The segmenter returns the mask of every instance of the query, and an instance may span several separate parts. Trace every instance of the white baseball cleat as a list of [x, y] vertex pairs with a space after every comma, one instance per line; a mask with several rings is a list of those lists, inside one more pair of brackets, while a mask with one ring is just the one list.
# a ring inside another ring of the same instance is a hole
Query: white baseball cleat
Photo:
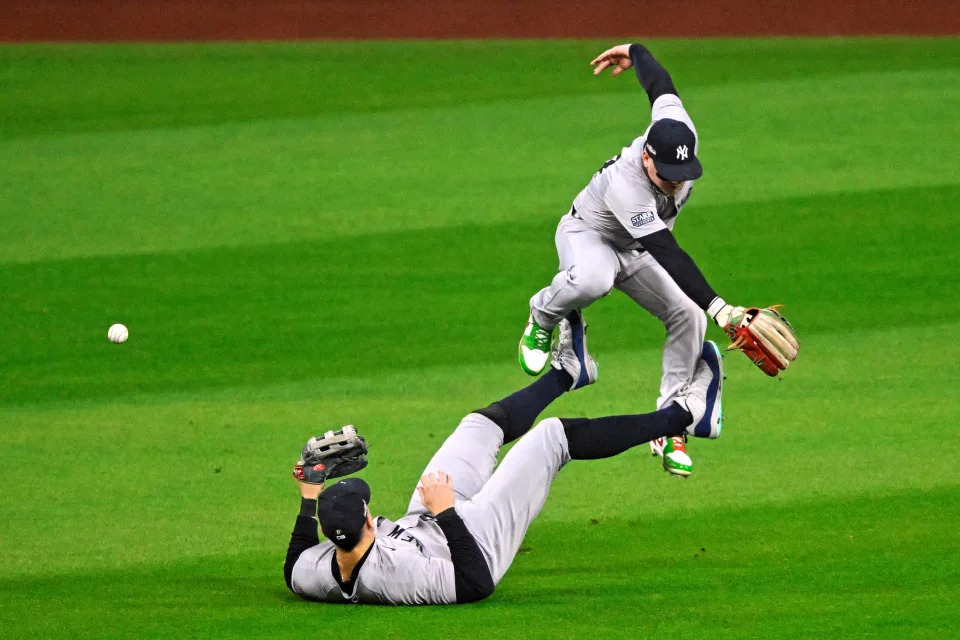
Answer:
[[684, 437], [678, 436], [676, 437], [661, 437], [649, 442], [652, 455], [661, 457], [664, 470], [672, 474], [687, 477], [693, 472], [693, 464], [689, 455], [686, 451]]
[[688, 435], [705, 438], [718, 438], [721, 434], [723, 423], [721, 398], [723, 374], [722, 367], [722, 356], [719, 348], [713, 341], [706, 341], [703, 346], [701, 357], [697, 364], [692, 380], [673, 401], [693, 415], [693, 423], [685, 430]]
[[536, 376], [543, 372], [550, 361], [551, 349], [551, 344], [553, 340], [553, 330], [542, 329], [530, 315], [528, 322], [518, 347], [518, 356], [521, 367], [528, 375]]
[[667, 438], [663, 451], [663, 459], [662, 463], [664, 470], [674, 475], [683, 477], [687, 477], [692, 474], [693, 468], [693, 463], [686, 451], [684, 438], [683, 436]]
[[570, 390], [574, 390], [596, 382], [598, 375], [598, 365], [587, 350], [586, 335], [586, 327], [582, 314], [578, 309], [567, 315], [559, 324], [559, 338], [553, 348], [552, 366], [556, 369], [563, 369], [572, 376], [574, 382]]

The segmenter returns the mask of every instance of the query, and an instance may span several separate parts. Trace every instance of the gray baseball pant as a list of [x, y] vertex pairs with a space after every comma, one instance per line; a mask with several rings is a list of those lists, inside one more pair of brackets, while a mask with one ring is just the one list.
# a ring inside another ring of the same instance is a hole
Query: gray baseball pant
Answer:
[[619, 250], [578, 218], [566, 214], [561, 220], [555, 238], [561, 269], [550, 284], [532, 297], [530, 302], [533, 319], [543, 328], [555, 327], [571, 310], [583, 309], [616, 287], [657, 318], [664, 324], [667, 336], [663, 351], [662, 374], [657, 410], [667, 406], [691, 379], [703, 345], [707, 324], [704, 312], [686, 296], [664, 269], [646, 252]]
[[[456, 510], [476, 540], [486, 560], [495, 583], [499, 583], [515, 557], [529, 526], [539, 513], [546, 500], [552, 481], [560, 470], [570, 459], [566, 437], [561, 420], [551, 417], [541, 421], [517, 441], [494, 472], [497, 456], [504, 435], [498, 425], [483, 415], [472, 413], [465, 417], [429, 462], [423, 474], [442, 471], [452, 475], [456, 502]], [[427, 512], [415, 489], [409, 505], [407, 516], [418, 516]]]

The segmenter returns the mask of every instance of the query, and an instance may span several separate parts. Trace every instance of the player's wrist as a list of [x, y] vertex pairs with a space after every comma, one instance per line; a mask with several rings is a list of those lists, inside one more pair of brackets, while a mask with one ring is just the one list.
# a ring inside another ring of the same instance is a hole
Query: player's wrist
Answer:
[[323, 483], [311, 483], [299, 480], [298, 485], [301, 497], [304, 499], [309, 499], [316, 500], [321, 492], [322, 492], [324, 487]]
[[442, 504], [434, 504], [427, 506], [428, 511], [435, 517], [440, 516], [438, 515], [453, 508], [453, 503], [444, 503]]
[[721, 296], [716, 296], [708, 306], [707, 313], [714, 321], [719, 326], [723, 327], [728, 321], [733, 307], [727, 303]]
[[317, 512], [317, 498], [312, 498], [302, 497], [301, 500], [300, 511], [298, 515], [312, 518], [316, 518]]
[[455, 509], [455, 505], [451, 505], [435, 513], [435, 517], [439, 520], [443, 520], [454, 516], [459, 517]]

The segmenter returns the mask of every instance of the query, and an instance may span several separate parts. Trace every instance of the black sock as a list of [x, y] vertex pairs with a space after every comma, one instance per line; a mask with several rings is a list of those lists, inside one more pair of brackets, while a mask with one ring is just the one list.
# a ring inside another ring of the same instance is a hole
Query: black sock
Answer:
[[485, 408], [473, 412], [486, 416], [500, 427], [504, 434], [504, 444], [511, 442], [526, 433], [533, 425], [534, 421], [543, 410], [572, 386], [573, 380], [569, 373], [551, 367], [547, 373], [528, 386]]
[[562, 419], [568, 443], [568, 449], [572, 459], [584, 460], [605, 458], [614, 456], [633, 447], [661, 437], [679, 436], [693, 421], [691, 414], [673, 402], [667, 407], [654, 413], [616, 416], [591, 419], [582, 418]]

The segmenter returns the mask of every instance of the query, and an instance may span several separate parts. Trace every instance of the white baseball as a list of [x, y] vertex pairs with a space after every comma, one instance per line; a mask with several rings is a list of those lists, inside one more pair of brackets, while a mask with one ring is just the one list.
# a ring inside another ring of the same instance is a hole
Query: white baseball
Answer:
[[129, 333], [127, 327], [122, 324], [113, 324], [108, 331], [108, 339], [114, 343], [123, 343], [128, 339]]

